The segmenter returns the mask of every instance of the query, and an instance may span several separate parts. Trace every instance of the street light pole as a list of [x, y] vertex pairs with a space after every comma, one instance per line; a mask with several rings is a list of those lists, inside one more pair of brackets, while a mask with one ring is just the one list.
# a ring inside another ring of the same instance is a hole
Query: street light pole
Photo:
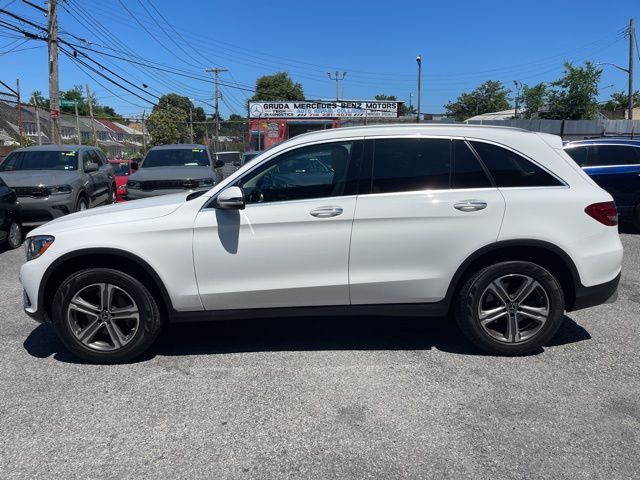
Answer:
[[517, 121], [518, 117], [518, 113], [520, 96], [520, 91], [522, 87], [522, 83], [518, 80], [514, 80], [513, 82], [516, 88], [515, 107], [514, 117]]
[[418, 78], [417, 89], [418, 87], [417, 96], [417, 123], [420, 123], [421, 105], [421, 69], [422, 59], [421, 55], [416, 56], [416, 60], [418, 67]]
[[633, 98], [633, 81], [634, 45], [634, 39], [635, 35], [634, 26], [634, 21], [631, 17], [629, 25], [629, 53], [628, 76], [628, 118], [633, 121], [633, 109], [634, 105]]

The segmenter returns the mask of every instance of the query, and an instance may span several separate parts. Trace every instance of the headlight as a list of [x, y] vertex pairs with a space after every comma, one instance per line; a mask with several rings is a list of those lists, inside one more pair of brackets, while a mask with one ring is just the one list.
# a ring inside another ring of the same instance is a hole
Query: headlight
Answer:
[[72, 192], [72, 187], [69, 185], [59, 185], [55, 186], [51, 186], [45, 187], [48, 196], [49, 195], [57, 195], [68, 194]]
[[54, 240], [54, 236], [46, 236], [43, 235], [26, 238], [25, 244], [26, 260], [29, 261], [37, 258], [40, 256], [50, 247]]
[[211, 178], [203, 178], [205, 179], [200, 179], [196, 180], [198, 187], [213, 186], [214, 184], [214, 180]]
[[127, 188], [132, 189], [140, 189], [141, 187], [141, 185], [139, 181], [135, 181], [129, 180], [127, 183]]

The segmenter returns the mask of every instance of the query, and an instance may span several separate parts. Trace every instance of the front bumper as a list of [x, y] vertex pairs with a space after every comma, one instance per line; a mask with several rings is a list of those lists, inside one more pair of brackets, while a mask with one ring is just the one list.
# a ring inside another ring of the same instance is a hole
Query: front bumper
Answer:
[[74, 212], [75, 206], [75, 199], [73, 194], [65, 195], [52, 195], [48, 197], [39, 198], [27, 197], [19, 197], [18, 199], [21, 206], [22, 224], [25, 226], [38, 226], [60, 217]]
[[612, 303], [616, 301], [618, 294], [618, 287], [621, 276], [620, 272], [615, 278], [608, 282], [590, 287], [586, 287], [580, 284], [575, 288], [575, 300], [573, 306], [567, 311], [573, 311], [588, 308], [607, 303]]

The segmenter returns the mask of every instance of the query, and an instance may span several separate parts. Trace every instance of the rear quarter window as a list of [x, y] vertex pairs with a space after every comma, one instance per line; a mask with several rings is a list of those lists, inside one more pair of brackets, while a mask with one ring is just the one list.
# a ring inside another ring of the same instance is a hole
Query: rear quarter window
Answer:
[[540, 167], [522, 156], [505, 148], [492, 144], [476, 141], [470, 141], [471, 144], [489, 171], [495, 182], [498, 187], [530, 187], [563, 186], [562, 182]]

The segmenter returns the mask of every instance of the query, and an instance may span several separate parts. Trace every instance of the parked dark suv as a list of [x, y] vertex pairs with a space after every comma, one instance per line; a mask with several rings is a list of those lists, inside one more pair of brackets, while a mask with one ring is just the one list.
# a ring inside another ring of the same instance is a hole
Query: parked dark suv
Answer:
[[564, 146], [565, 150], [583, 169], [595, 182], [613, 196], [621, 220], [632, 221], [636, 227], [640, 230], [640, 140], [605, 138], [569, 142]]
[[9, 248], [14, 249], [20, 246], [22, 242], [22, 231], [20, 219], [20, 210], [15, 192], [7, 186], [0, 177], [0, 246], [7, 245]]
[[0, 165], [0, 174], [7, 185], [15, 191], [21, 204], [23, 224], [33, 226], [42, 224], [64, 215], [103, 204], [114, 203], [116, 190], [114, 173], [103, 152], [98, 147], [75, 145], [50, 145], [16, 149]]

